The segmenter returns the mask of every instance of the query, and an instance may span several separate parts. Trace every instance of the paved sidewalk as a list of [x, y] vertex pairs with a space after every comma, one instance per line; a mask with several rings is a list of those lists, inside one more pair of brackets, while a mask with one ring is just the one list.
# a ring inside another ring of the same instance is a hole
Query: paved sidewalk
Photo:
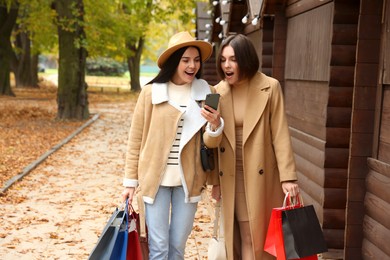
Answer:
[[[92, 124], [59, 150], [53, 154], [21, 181], [13, 186], [8, 191], [8, 195], [0, 206], [0, 260], [25, 259], [87, 259], [97, 240], [107, 220], [113, 211], [120, 204], [121, 185], [124, 165], [126, 144], [132, 109], [134, 104], [127, 103], [105, 104], [90, 108], [92, 113], [100, 113], [99, 119]], [[204, 203], [200, 202], [193, 231], [188, 242], [186, 253], [186, 259], [207, 259], [207, 244], [212, 232], [210, 217]]]

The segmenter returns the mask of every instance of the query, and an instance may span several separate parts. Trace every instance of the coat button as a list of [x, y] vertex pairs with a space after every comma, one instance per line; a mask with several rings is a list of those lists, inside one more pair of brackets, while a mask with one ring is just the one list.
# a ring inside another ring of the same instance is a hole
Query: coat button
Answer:
[[221, 170], [219, 173], [220, 176], [223, 176], [223, 172]]
[[225, 148], [224, 147], [220, 147], [220, 152], [222, 152], [222, 154], [225, 150]]
[[259, 173], [261, 176], [264, 172], [264, 170], [262, 169], [261, 170], [260, 168]]

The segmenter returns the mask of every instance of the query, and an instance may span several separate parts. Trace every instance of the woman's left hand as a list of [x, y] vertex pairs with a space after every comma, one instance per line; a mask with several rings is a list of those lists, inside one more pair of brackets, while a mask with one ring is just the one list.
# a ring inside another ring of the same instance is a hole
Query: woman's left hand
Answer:
[[220, 126], [221, 122], [220, 117], [221, 117], [218, 111], [206, 105], [201, 109], [201, 115], [209, 122], [211, 126], [211, 130], [215, 130], [216, 129]]
[[297, 196], [299, 193], [299, 188], [298, 184], [294, 181], [285, 181], [287, 182], [282, 182], [282, 188], [284, 193], [286, 194], [287, 192], [292, 196]]

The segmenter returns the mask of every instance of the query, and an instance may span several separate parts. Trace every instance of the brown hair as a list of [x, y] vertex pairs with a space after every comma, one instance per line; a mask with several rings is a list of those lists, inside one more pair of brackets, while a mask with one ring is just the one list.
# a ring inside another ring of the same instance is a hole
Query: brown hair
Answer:
[[233, 48], [235, 56], [239, 70], [239, 79], [250, 79], [256, 74], [259, 69], [260, 64], [259, 63], [259, 59], [256, 52], [255, 48], [253, 44], [249, 39], [249, 38], [244, 35], [240, 34], [235, 34], [237, 35], [232, 35], [223, 40], [220, 47], [217, 59], [217, 72], [221, 79], [225, 79], [225, 76], [221, 66], [221, 60], [222, 52], [225, 47], [229, 45]]

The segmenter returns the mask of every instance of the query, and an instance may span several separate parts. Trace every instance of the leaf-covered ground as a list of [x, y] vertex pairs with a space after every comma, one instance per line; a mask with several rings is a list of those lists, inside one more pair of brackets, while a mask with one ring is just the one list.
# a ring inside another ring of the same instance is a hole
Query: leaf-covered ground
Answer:
[[[37, 159], [48, 150], [72, 133], [87, 121], [56, 121], [57, 105], [56, 101], [57, 89], [50, 81], [41, 81], [39, 89], [31, 88], [13, 89], [17, 97], [0, 96], [0, 187], [3, 187], [6, 181], [12, 177], [20, 173], [24, 168]], [[129, 98], [131, 94], [127, 93], [118, 94], [116, 93], [108, 93], [94, 92], [89, 94], [90, 108], [100, 103], [111, 103], [120, 102]]]
[[[129, 94], [102, 93], [89, 93], [90, 111], [99, 114], [99, 119], [92, 124], [39, 165], [25, 177], [0, 196], [0, 259], [87, 259], [112, 211], [120, 204], [119, 200], [122, 189], [122, 182], [128, 130], [136, 98]], [[16, 97], [0, 97], [0, 140], [1, 176], [3, 181], [16, 174], [50, 148], [75, 131], [83, 122], [59, 122], [55, 121], [56, 109], [56, 89], [51, 87], [43, 87], [38, 90], [27, 89], [15, 90]], [[213, 207], [204, 201], [199, 203], [193, 230], [187, 243], [185, 259], [207, 259], [207, 246], [212, 233], [211, 211]]]

